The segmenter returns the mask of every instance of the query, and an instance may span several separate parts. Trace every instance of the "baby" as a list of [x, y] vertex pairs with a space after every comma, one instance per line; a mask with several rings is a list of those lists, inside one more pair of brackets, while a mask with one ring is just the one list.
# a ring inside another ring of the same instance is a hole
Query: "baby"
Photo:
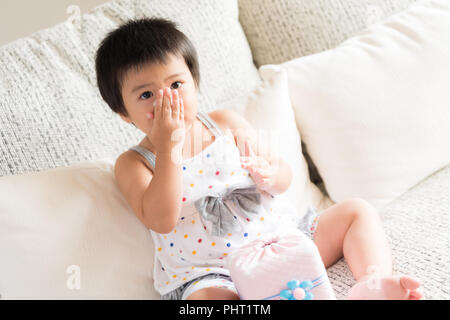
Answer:
[[[109, 33], [100, 45], [96, 55], [96, 71], [99, 90], [109, 107], [123, 119], [146, 134], [142, 141], [119, 156], [115, 165], [115, 176], [120, 190], [139, 220], [150, 230], [155, 246], [154, 284], [163, 299], [240, 299], [223, 261], [230, 252], [274, 229], [279, 220], [276, 212], [272, 212], [271, 203], [290, 186], [292, 176], [291, 169], [285, 161], [272, 153], [268, 145], [257, 137], [256, 131], [247, 120], [234, 111], [222, 109], [207, 113], [198, 110], [197, 96], [199, 91], [200, 73], [196, 51], [190, 40], [169, 20], [158, 18], [145, 18], [130, 21]], [[420, 282], [409, 276], [393, 276], [392, 271], [390, 249], [376, 209], [363, 199], [353, 198], [335, 204], [318, 214], [311, 207], [297, 227], [312, 239], [317, 247], [325, 267], [330, 267], [344, 256], [357, 282], [349, 292], [349, 299], [421, 299]]]

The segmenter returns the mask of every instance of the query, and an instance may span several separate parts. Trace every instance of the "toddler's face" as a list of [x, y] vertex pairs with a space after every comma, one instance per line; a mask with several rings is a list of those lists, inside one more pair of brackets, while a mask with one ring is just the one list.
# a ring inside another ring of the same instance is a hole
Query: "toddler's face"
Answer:
[[124, 78], [122, 89], [122, 95], [124, 103], [130, 117], [120, 115], [123, 120], [129, 123], [133, 122], [142, 131], [147, 134], [150, 132], [154, 119], [147, 119], [147, 113], [154, 113], [154, 108], [153, 103], [156, 99], [156, 94], [159, 89], [163, 89], [167, 87], [171, 89], [177, 89], [179, 96], [183, 98], [185, 124], [187, 128], [195, 119], [197, 108], [197, 89], [193, 78], [183, 58], [170, 54], [169, 59], [167, 64], [149, 64], [138, 70], [131, 68], [127, 73]]

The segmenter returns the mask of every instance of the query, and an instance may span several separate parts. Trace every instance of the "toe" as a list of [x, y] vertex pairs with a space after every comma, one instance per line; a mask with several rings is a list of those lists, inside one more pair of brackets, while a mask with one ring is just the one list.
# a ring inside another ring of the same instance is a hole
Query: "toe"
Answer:
[[420, 287], [421, 283], [418, 279], [408, 276], [403, 276], [400, 278], [400, 282], [401, 284], [405, 289], [414, 290]]
[[423, 294], [420, 289], [418, 289], [410, 291], [409, 299], [412, 300], [419, 300], [423, 298]]

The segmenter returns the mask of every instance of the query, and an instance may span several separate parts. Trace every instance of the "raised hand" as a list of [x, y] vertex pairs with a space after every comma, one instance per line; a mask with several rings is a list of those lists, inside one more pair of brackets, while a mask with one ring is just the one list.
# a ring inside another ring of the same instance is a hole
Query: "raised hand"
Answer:
[[241, 162], [241, 166], [249, 171], [250, 175], [257, 185], [259, 189], [267, 191], [274, 185], [276, 178], [276, 168], [271, 165], [264, 157], [259, 156], [255, 153], [251, 147], [248, 138], [245, 142], [245, 156], [240, 157]]
[[150, 113], [146, 115], [148, 119], [153, 119], [153, 123], [150, 131], [148, 134], [149, 139], [155, 147], [157, 152], [171, 152], [174, 147], [178, 144], [184, 145], [185, 132], [184, 111], [184, 106], [183, 99], [179, 97], [178, 91], [175, 89], [171, 91], [170, 88], [163, 89], [158, 90], [154, 104], [154, 116]]

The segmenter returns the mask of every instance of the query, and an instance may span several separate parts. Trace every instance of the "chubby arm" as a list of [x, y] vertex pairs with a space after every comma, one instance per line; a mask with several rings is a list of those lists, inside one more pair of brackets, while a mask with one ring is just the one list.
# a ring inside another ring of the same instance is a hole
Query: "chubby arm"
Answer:
[[133, 153], [135, 151], [127, 151], [118, 158], [115, 165], [115, 177], [119, 188], [135, 214], [146, 227], [156, 232], [165, 234], [170, 232], [174, 227], [179, 217], [181, 208], [182, 182], [181, 166], [174, 163], [168, 153], [160, 153], [156, 159], [155, 170], [153, 174]]
[[[241, 156], [246, 157], [251, 157], [251, 161], [247, 163], [251, 175], [254, 179], [261, 176], [258, 172], [269, 178], [269, 184], [264, 190], [273, 195], [280, 194], [286, 191], [290, 185], [292, 180], [292, 171], [288, 163], [274, 153], [270, 146], [245, 118], [236, 112], [230, 109], [223, 109], [218, 112], [217, 117], [227, 130], [231, 130], [237, 146], [240, 151]], [[256, 161], [257, 157], [261, 157], [260, 161]], [[263, 161], [266, 165], [262, 168]], [[255, 181], [258, 183], [261, 181]]]

